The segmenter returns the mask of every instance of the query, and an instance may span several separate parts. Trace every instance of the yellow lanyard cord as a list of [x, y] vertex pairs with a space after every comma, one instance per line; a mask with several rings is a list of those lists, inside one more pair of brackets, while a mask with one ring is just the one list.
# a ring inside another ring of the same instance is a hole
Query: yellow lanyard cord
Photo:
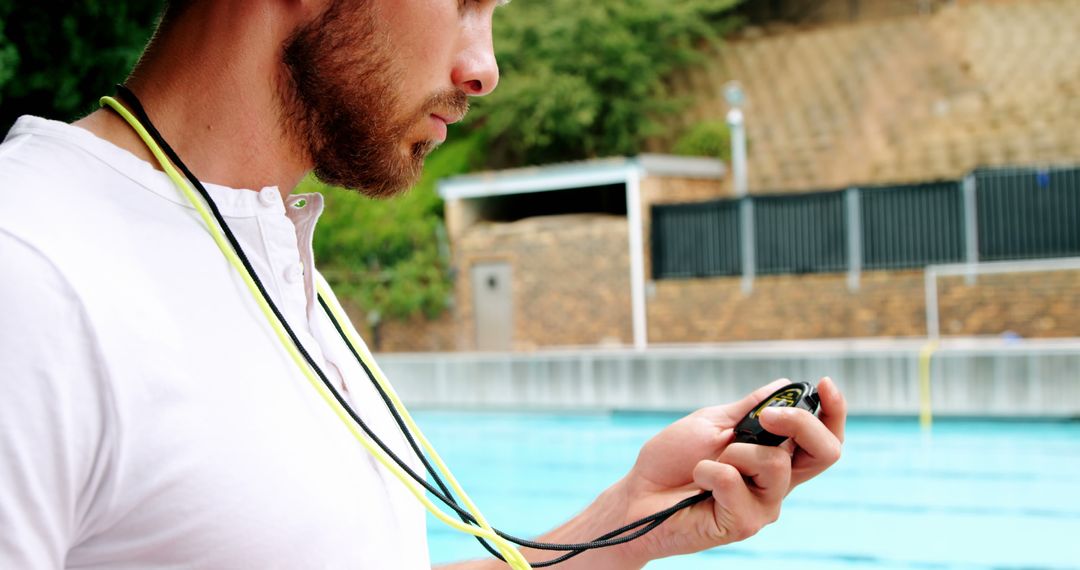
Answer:
[[326, 300], [333, 319], [337, 322], [347, 324], [342, 328], [348, 342], [372, 372], [373, 377], [386, 394], [413, 435], [418, 441], [455, 492], [462, 500], [467, 510], [476, 517], [478, 524], [487, 529], [491, 528], [472, 501], [445, 464], [442, 459], [415, 422], [406, 408], [368, 350], [366, 345], [355, 330], [334, 296], [329, 293], [329, 286], [321, 275], [317, 275], [317, 288], [320, 295]]
[[100, 101], [103, 106], [108, 106], [125, 119], [146, 145], [167, 175], [195, 209], [206, 225], [214, 241], [231, 265], [236, 269], [281, 343], [306, 378], [360, 444], [381, 464], [397, 478], [432, 515], [452, 528], [493, 542], [510, 567], [516, 570], [531, 570], [530, 564], [518, 550], [506, 540], [498, 536], [460, 486], [429, 442], [420, 431], [374, 361], [333, 295], [329, 294], [329, 287], [319, 275], [318, 291], [331, 308], [331, 316], [345, 333], [349, 343], [373, 373], [375, 379], [388, 395], [396, 409], [462, 500], [466, 508], [480, 526], [469, 525], [450, 517], [427, 498], [423, 489], [360, 429], [307, 364], [262, 294], [204, 205], [183, 175], [179, 173], [141, 123], [122, 105], [111, 97], [102, 97]]

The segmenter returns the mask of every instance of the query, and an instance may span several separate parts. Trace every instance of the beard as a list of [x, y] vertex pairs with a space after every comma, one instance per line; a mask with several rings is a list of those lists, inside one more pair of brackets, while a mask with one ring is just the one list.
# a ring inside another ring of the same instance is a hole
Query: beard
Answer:
[[282, 117], [286, 131], [306, 154], [317, 177], [325, 183], [356, 190], [370, 197], [379, 198], [395, 195], [411, 187], [419, 179], [425, 158], [439, 143], [430, 139], [410, 140], [410, 133], [433, 113], [463, 116], [468, 108], [468, 97], [457, 88], [435, 93], [416, 109], [402, 109], [400, 87], [405, 70], [395, 61], [389, 37], [378, 29], [373, 12], [367, 1], [335, 0], [319, 17], [297, 29], [284, 43], [282, 61], [286, 73], [279, 90]]

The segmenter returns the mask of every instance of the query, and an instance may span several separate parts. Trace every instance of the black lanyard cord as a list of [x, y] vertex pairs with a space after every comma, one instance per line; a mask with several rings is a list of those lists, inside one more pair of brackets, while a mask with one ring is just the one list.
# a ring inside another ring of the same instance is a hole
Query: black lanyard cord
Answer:
[[[385, 444], [353, 410], [304, 347], [266, 290], [231, 230], [204, 186], [191, 172], [155, 127], [137, 97], [125, 85], [117, 85], [118, 93], [169, 159], [177, 166], [206, 202], [212, 214], [263, 298], [303, 358], [353, 421], [403, 470], [430, 493], [458, 514], [462, 521], [472, 524], [477, 523], [473, 515], [461, 507], [420, 448], [388, 395], [376, 380], [372, 371], [356, 351], [333, 315], [325, 299], [319, 294], [318, 300], [340, 337], [368, 376], [413, 450], [439, 488], [433, 487], [425, 478], [420, 476]], [[518, 538], [493, 528], [500, 537], [525, 547], [544, 550], [570, 551], [550, 561], [532, 564], [536, 568], [551, 566], [591, 549], [600, 548], [626, 543], [650, 532], [678, 511], [709, 498], [712, 493], [705, 491], [681, 501], [669, 508], [638, 520], [585, 543], [569, 544], [542, 543]], [[485, 539], [476, 537], [483, 547], [496, 558], [504, 559]], [[635, 529], [639, 529], [626, 536], [618, 537]]]

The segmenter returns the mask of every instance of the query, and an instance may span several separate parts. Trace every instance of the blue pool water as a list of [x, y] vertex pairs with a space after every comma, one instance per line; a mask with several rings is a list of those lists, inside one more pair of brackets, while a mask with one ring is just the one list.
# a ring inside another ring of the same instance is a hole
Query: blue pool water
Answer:
[[[683, 570], [708, 568], [771, 569], [1051, 569], [1080, 568], [1080, 423], [993, 421], [937, 421], [928, 437], [914, 420], [855, 419], [850, 422], [843, 458], [829, 472], [795, 490], [786, 502], [781, 519], [747, 541], [694, 555], [655, 561], [649, 570]], [[416, 414], [420, 425], [488, 518], [500, 529], [522, 537], [537, 536], [581, 510], [595, 495], [630, 469], [640, 444], [677, 417], [651, 414], [590, 415], [430, 412]], [[429, 516], [429, 539], [433, 563], [486, 556], [475, 540], [451, 530]]]

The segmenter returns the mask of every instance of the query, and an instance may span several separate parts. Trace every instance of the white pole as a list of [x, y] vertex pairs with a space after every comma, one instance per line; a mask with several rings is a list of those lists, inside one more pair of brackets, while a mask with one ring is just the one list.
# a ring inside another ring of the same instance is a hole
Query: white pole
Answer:
[[627, 168], [626, 185], [627, 214], [629, 238], [633, 341], [635, 349], [642, 350], [647, 347], [647, 336], [643, 233], [643, 220], [641, 208], [640, 185], [642, 170], [635, 160], [632, 165]]
[[862, 254], [861, 198], [859, 188], [848, 188], [845, 194], [845, 198], [847, 209], [848, 224], [847, 228], [849, 269], [847, 278], [849, 291], [858, 291], [860, 285]]
[[750, 294], [753, 289], [753, 285], [756, 274], [756, 265], [754, 220], [753, 203], [750, 198], [744, 197], [739, 203], [741, 252], [742, 262], [742, 277], [741, 286], [743, 294]]
[[733, 181], [734, 193], [736, 197], [742, 197], [746, 195], [748, 186], [747, 179], [746, 139], [743, 112], [738, 108], [732, 108], [728, 112], [726, 117], [731, 136]]
[[[745, 295], [752, 292], [755, 275], [755, 263], [753, 213], [753, 206], [749, 199], [745, 199], [748, 189], [745, 127], [743, 113], [739, 107], [733, 106], [727, 113], [726, 118], [731, 138], [733, 183], [734, 195], [738, 198], [744, 198], [740, 206], [740, 213], [742, 268], [742, 290]], [[733, 102], [740, 102], [741, 95]]]

